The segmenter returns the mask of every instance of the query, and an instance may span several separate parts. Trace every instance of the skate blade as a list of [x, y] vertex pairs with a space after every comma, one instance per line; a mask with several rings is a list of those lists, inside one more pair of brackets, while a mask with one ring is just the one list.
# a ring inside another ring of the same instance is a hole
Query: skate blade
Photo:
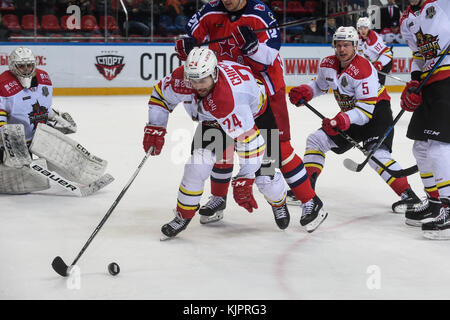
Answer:
[[301, 206], [302, 203], [298, 200], [291, 200], [288, 198], [287, 197], [286, 203], [287, 205], [296, 206]]
[[399, 214], [403, 214], [407, 212], [406, 211], [408, 207], [406, 204], [401, 204], [403, 205], [399, 205], [392, 208], [393, 213]]
[[200, 223], [202, 224], [206, 224], [213, 223], [219, 221], [223, 219], [223, 211], [224, 210], [216, 212], [217, 213], [212, 216], [200, 216]]
[[320, 213], [318, 217], [310, 223], [307, 225], [305, 227], [308, 233], [310, 233], [314, 232], [323, 222], [327, 217], [329, 213], [325, 212], [324, 213]]
[[432, 230], [426, 230], [428, 231], [423, 231], [423, 236], [428, 239], [435, 240], [450, 240], [450, 232], [447, 231], [447, 232], [440, 230], [430, 231]]
[[162, 235], [160, 238], [160, 241], [165, 241], [174, 239], [176, 237], [169, 237], [163, 234]]

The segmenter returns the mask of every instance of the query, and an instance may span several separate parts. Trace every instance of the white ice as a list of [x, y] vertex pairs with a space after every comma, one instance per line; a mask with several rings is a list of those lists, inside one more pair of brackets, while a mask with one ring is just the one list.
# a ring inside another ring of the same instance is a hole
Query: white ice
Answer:
[[[300, 208], [291, 206], [291, 222], [288, 229], [281, 231], [275, 225], [271, 209], [254, 187], [259, 209], [251, 214], [235, 204], [230, 193], [224, 220], [214, 225], [200, 225], [197, 215], [186, 230], [173, 240], [163, 242], [159, 240], [161, 226], [172, 219], [184, 163], [190, 151], [190, 141], [194, 126], [181, 106], [171, 114], [163, 154], [149, 159], [111, 216], [78, 263], [81, 273], [80, 282], [69, 283], [53, 271], [50, 263], [59, 254], [69, 265], [113, 203], [138, 166], [144, 155], [142, 147], [143, 128], [146, 122], [148, 96], [100, 96], [95, 97], [54, 97], [54, 107], [71, 112], [78, 125], [78, 132], [72, 136], [94, 154], [109, 161], [108, 170], [116, 179], [112, 184], [91, 197], [81, 198], [61, 194], [56, 186], [53, 191], [60, 194], [33, 194], [17, 196], [1, 195], [0, 232], [0, 299], [403, 299], [449, 299], [450, 267], [449, 242], [428, 240], [423, 237], [420, 229], [406, 226], [403, 215], [391, 213], [391, 204], [400, 199], [368, 165], [361, 173], [349, 172], [341, 162], [347, 157], [360, 163], [364, 158], [360, 151], [352, 150], [343, 155], [328, 154], [324, 170], [317, 183], [317, 191], [330, 215], [316, 232], [309, 234], [299, 225]], [[299, 155], [303, 157], [306, 135], [320, 126], [320, 119], [305, 107], [299, 108], [290, 105], [292, 143]], [[411, 152], [412, 141], [405, 137], [410, 114], [405, 114], [395, 128], [394, 158], [406, 168], [415, 162]], [[331, 94], [311, 100], [311, 104], [327, 116], [337, 114], [338, 108]], [[423, 198], [424, 192], [418, 174], [408, 178], [414, 190]], [[119, 263], [122, 272], [115, 278], [108, 274], [107, 265], [113, 261]], [[393, 116], [399, 112], [399, 94], [392, 94]], [[206, 201], [210, 191], [207, 182], [202, 202]]]

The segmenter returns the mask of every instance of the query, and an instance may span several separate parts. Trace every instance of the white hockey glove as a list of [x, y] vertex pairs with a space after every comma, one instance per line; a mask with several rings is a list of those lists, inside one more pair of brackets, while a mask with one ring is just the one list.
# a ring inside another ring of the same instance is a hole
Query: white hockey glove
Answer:
[[75, 122], [69, 113], [65, 112], [61, 112], [55, 109], [51, 109], [53, 110], [49, 113], [49, 120], [47, 124], [52, 127], [56, 129], [64, 134], [68, 134], [75, 133], [77, 130], [77, 126]]

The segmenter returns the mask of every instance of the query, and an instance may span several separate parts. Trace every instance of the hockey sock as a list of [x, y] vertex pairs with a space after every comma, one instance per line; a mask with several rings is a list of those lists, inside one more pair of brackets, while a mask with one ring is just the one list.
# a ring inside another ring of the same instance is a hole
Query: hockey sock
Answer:
[[286, 181], [296, 197], [299, 200], [303, 203], [307, 202], [315, 196], [315, 193], [311, 186], [308, 175], [301, 158], [295, 153], [289, 141], [283, 141], [280, 143], [281, 155], [281, 167], [280, 169]]
[[430, 173], [422, 173], [421, 171], [420, 175], [422, 182], [424, 186], [424, 189], [427, 194], [429, 198], [439, 198], [439, 192], [435, 182], [435, 179], [433, 173], [429, 172]]
[[228, 190], [230, 183], [233, 171], [233, 163], [215, 163], [210, 177], [211, 181], [211, 195], [223, 197], [227, 195]]
[[196, 191], [191, 191], [186, 189], [180, 185], [178, 193], [177, 204], [177, 210], [184, 219], [191, 219], [195, 214], [199, 207], [199, 203], [204, 190]]

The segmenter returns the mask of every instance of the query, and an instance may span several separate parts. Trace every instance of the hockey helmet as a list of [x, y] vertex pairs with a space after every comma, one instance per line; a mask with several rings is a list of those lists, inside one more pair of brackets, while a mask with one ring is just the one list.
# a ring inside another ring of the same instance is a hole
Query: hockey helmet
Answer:
[[23, 87], [30, 88], [32, 79], [35, 74], [36, 66], [36, 61], [35, 57], [30, 49], [25, 47], [17, 47], [10, 55], [8, 61], [9, 69], [19, 80]]
[[350, 27], [346, 27], [340, 26], [336, 31], [333, 36], [332, 43], [332, 47], [335, 48], [336, 46], [336, 42], [339, 41], [351, 41], [353, 45], [355, 48], [358, 44], [359, 37], [357, 32], [355, 28], [351, 26]]
[[214, 83], [217, 82], [218, 74], [217, 59], [213, 51], [207, 48], [194, 48], [189, 54], [186, 60], [184, 70], [185, 78], [197, 80], [212, 76]]
[[360, 27], [366, 27], [370, 29], [371, 29], [371, 22], [369, 18], [367, 17], [362, 17], [358, 19], [357, 24], [357, 29], [359, 30]]

